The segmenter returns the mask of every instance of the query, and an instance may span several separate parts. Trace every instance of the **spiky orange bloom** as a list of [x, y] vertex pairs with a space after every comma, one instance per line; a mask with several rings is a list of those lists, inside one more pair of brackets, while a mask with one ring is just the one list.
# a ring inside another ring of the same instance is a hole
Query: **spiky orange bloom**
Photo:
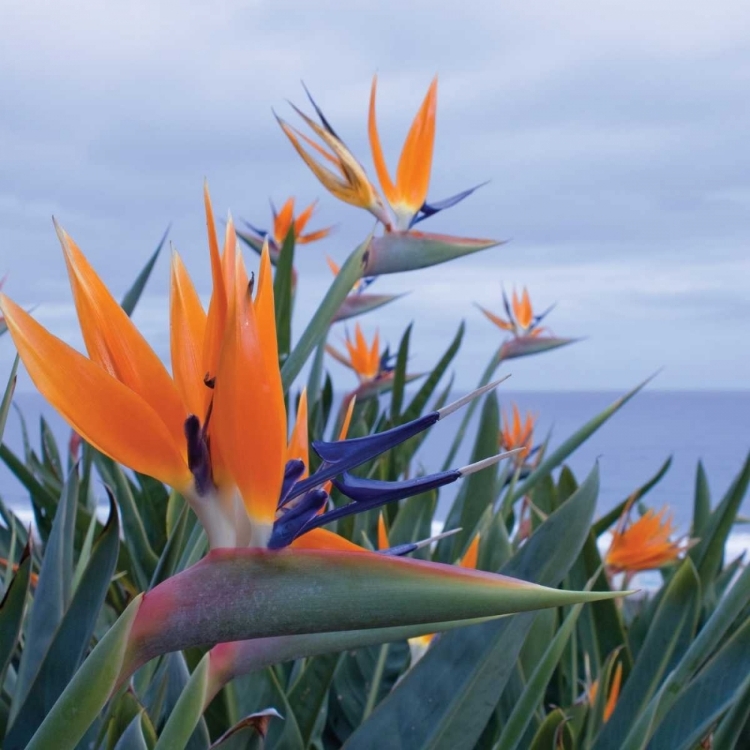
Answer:
[[349, 337], [348, 333], [344, 342], [349, 356], [340, 352], [330, 345], [325, 346], [328, 353], [342, 364], [354, 371], [362, 383], [373, 381], [381, 374], [381, 358], [379, 332], [375, 333], [372, 342], [369, 346], [358, 322], [355, 327], [355, 337], [353, 342]]
[[[618, 662], [614, 675], [611, 682], [603, 714], [603, 721], [606, 723], [614, 712], [619, 695], [621, 686], [622, 672], [622, 663]], [[595, 680], [590, 686], [588, 690], [588, 699], [590, 706], [595, 703], [598, 692], [598, 680]]]
[[629, 522], [629, 508], [627, 508], [613, 533], [611, 545], [605, 557], [605, 564], [616, 571], [634, 572], [658, 568], [675, 562], [686, 547], [683, 543], [669, 539], [674, 531], [671, 516], [665, 518], [667, 507], [657, 513], [650, 509], [634, 523]]
[[517, 405], [513, 403], [512, 412], [512, 420], [508, 417], [507, 412], [503, 412], [499, 445], [504, 450], [522, 449], [515, 457], [516, 462], [522, 464], [528, 456], [531, 450], [533, 441], [533, 430], [536, 417], [532, 413], [527, 413], [523, 422]]
[[376, 104], [377, 76], [374, 76], [371, 89], [368, 122], [368, 131], [375, 169], [384, 194], [396, 218], [395, 230], [407, 230], [412, 225], [412, 221], [426, 201], [432, 164], [435, 134], [435, 124], [437, 100], [437, 78], [433, 79], [421, 106], [413, 121], [402, 150], [397, 169], [395, 183], [391, 178], [385, 162], [376, 122]]
[[519, 296], [516, 290], [514, 290], [511, 303], [503, 292], [503, 301], [507, 319], [491, 312], [480, 305], [477, 305], [486, 317], [503, 331], [511, 332], [516, 337], [528, 336], [536, 337], [541, 335], [548, 330], [538, 326], [546, 312], [540, 315], [534, 314], [528, 290], [524, 286], [523, 293]]
[[[265, 545], [275, 519], [288, 452], [299, 453], [307, 465], [306, 400], [301, 401], [298, 423], [287, 446], [287, 421], [278, 362], [271, 267], [267, 248], [262, 255], [255, 298], [236, 242], [233, 224], [229, 220], [222, 254], [219, 248], [208, 191], [204, 193], [214, 293], [206, 313], [179, 255], [173, 252], [170, 299], [172, 376], [167, 370], [89, 264], [74, 241], [58, 227], [88, 358], [49, 333], [15, 303], [0, 294], [0, 304], [22, 359], [35, 385], [83, 438], [116, 461], [169, 484], [185, 495], [206, 529], [211, 546]], [[329, 533], [317, 530], [305, 539], [313, 545]]]
[[[492, 241], [419, 234], [410, 231], [415, 224], [457, 204], [473, 193], [480, 185], [470, 188], [448, 198], [428, 203], [427, 198], [433, 156], [437, 99], [437, 77], [431, 84], [406, 138], [397, 167], [395, 181], [391, 179], [385, 160], [378, 131], [375, 108], [377, 77], [374, 77], [371, 89], [368, 122], [368, 131], [375, 169], [385, 197], [385, 202], [367, 176], [362, 166], [344, 144], [308, 92], [308, 97], [320, 121], [320, 125], [294, 107], [323, 145], [304, 135], [277, 117], [280, 125], [296, 150], [321, 183], [336, 197], [348, 203], [369, 210], [383, 225], [387, 234], [404, 235], [416, 241], [411, 247], [419, 246], [419, 240], [462, 248], [478, 243], [482, 249], [498, 243]], [[404, 237], [398, 237], [396, 241], [400, 243]]]
[[[367, 210], [386, 225], [390, 222], [379, 195], [367, 176], [365, 170], [324, 119], [322, 127], [295, 106], [294, 109], [320, 140], [322, 145], [294, 128], [277, 116], [277, 121], [302, 159], [327, 190], [342, 201]], [[317, 158], [303, 146], [303, 142], [322, 159]]]
[[296, 244], [306, 244], [320, 240], [328, 236], [334, 228], [328, 227], [310, 232], [305, 235], [304, 231], [317, 205], [317, 200], [306, 207], [298, 216], [294, 217], [294, 209], [295, 199], [290, 196], [278, 212], [274, 211], [274, 219], [273, 240], [280, 246], [292, 228]]

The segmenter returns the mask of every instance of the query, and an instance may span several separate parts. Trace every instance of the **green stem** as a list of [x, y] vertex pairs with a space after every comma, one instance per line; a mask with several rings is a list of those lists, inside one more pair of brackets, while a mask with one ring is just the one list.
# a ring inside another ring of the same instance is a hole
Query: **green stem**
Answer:
[[370, 715], [376, 705], [378, 693], [379, 693], [390, 644], [386, 643], [381, 645], [372, 680], [372, 682], [363, 713], [362, 720], [363, 723]]

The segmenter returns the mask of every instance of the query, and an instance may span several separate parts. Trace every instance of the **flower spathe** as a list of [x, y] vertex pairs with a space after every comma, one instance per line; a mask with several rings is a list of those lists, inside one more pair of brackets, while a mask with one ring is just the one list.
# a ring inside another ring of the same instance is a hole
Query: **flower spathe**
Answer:
[[[172, 255], [170, 302], [172, 375], [165, 367], [65, 231], [58, 229], [88, 358], [48, 332], [14, 302], [0, 294], [0, 305], [21, 358], [36, 386], [83, 438], [114, 460], [171, 485], [187, 498], [205, 529], [211, 547], [299, 547], [353, 550], [362, 549], [320, 527], [341, 517], [457, 480], [463, 475], [460, 469], [414, 480], [374, 484], [349, 476], [348, 471], [436, 423], [449, 407], [383, 433], [352, 440], [312, 444], [324, 462], [315, 474], [309, 477], [306, 395], [302, 393], [295, 428], [288, 438], [287, 419], [278, 359], [271, 262], [268, 247], [262, 252], [257, 280], [249, 277], [237, 247], [233, 222], [228, 220], [222, 253], [219, 248], [208, 189], [204, 193], [213, 289], [206, 312], [177, 252]], [[325, 513], [331, 479], [352, 502]]]
[[319, 119], [319, 124], [292, 105], [319, 141], [304, 135], [277, 116], [278, 122], [296, 150], [313, 173], [329, 192], [342, 201], [369, 211], [384, 226], [385, 234], [371, 239], [365, 273], [371, 275], [400, 272], [437, 264], [500, 244], [495, 240], [457, 237], [411, 231], [415, 224], [459, 202], [474, 192], [479, 185], [446, 199], [428, 203], [426, 199], [431, 169], [434, 144], [437, 91], [437, 79], [433, 81], [409, 131], [393, 182], [386, 166], [377, 128], [375, 110], [376, 78], [371, 89], [368, 130], [376, 172], [385, 196], [384, 200], [360, 163], [344, 143], [308, 92], [308, 97]]

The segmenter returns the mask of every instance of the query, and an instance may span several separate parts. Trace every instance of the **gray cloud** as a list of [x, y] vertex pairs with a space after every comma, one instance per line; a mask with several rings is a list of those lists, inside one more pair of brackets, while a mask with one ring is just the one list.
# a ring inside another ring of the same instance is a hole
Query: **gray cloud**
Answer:
[[[379, 73], [378, 119], [389, 163], [394, 169], [401, 143], [432, 75], [440, 73], [438, 132], [431, 195], [439, 198], [489, 178], [492, 182], [463, 204], [430, 222], [433, 230], [513, 239], [508, 245], [437, 269], [378, 280], [379, 291], [412, 291], [411, 295], [362, 322], [396, 342], [406, 320], [415, 319], [415, 367], [427, 366], [463, 317], [469, 325], [458, 384], [471, 386], [499, 338], [471, 302], [499, 308], [499, 286], [527, 285], [538, 307], [559, 301], [549, 323], [558, 334], [590, 337], [586, 342], [541, 358], [514, 363], [514, 388], [621, 388], [665, 364], [661, 387], [747, 387], [750, 367], [744, 341], [750, 288], [747, 262], [750, 156], [747, 145], [750, 7], [734, 0], [713, 8], [696, 2], [565, 3], [462, 3], [460, 8], [432, 3], [321, 3], [313, 11], [302, 2], [185, 4], [173, 2], [108, 5], [82, 1], [57, 4], [12, 1], [0, 9], [0, 68], [14, 73], [0, 77], [0, 271], [9, 270], [8, 292], [26, 304], [40, 303], [37, 315], [58, 333], [78, 342], [62, 261], [49, 217], [56, 214], [118, 294], [123, 292], [171, 220], [171, 238], [185, 257], [203, 294], [208, 288], [200, 188], [208, 176], [217, 211], [268, 225], [268, 201], [296, 194], [301, 202], [320, 196], [319, 225], [340, 224], [330, 243], [300, 248], [300, 326], [330, 281], [323, 257], [326, 252], [341, 260], [372, 226], [367, 216], [328, 197], [280, 134], [270, 108], [293, 120], [286, 98], [305, 103], [299, 80], [304, 77], [323, 109], [366, 165], [370, 165], [365, 124], [370, 75]], [[167, 354], [165, 261], [137, 317], [160, 352]], [[8, 366], [12, 352], [7, 338], [0, 342], [0, 360]]]

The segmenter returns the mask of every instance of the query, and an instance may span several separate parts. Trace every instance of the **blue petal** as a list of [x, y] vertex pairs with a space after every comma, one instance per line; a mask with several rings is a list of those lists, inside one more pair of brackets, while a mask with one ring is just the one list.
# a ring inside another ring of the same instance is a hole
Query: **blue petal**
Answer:
[[184, 424], [184, 432], [187, 444], [187, 456], [188, 466], [194, 478], [195, 487], [199, 496], [206, 495], [214, 486], [212, 474], [211, 461], [205, 434], [198, 418], [194, 415], [189, 415]]
[[288, 546], [295, 538], [301, 534], [302, 530], [311, 519], [317, 516], [319, 511], [328, 500], [328, 493], [321, 489], [314, 489], [306, 494], [296, 505], [288, 509], [274, 522], [272, 532], [268, 544], [268, 549], [278, 549]]
[[516, 323], [515, 318], [511, 309], [507, 295], [504, 288], [503, 291], [503, 302], [504, 308], [508, 317], [508, 319], [514, 326]]
[[432, 216], [441, 211], [454, 206], [463, 200], [481, 187], [487, 184], [487, 181], [482, 183], [455, 195], [445, 199], [431, 203], [425, 202], [410, 222], [410, 228], [416, 224]]
[[379, 550], [378, 553], [390, 556], [403, 556], [409, 554], [419, 548], [418, 543], [404, 543], [406, 544], [397, 545], [384, 550]]
[[334, 130], [313, 98], [304, 83], [305, 82], [301, 82], [307, 96], [319, 118], [323, 126], [326, 130], [343, 144], [343, 141]]
[[399, 500], [452, 483], [462, 477], [460, 470], [451, 470], [413, 479], [393, 482], [357, 477], [345, 472], [342, 480], [333, 479], [334, 485], [345, 495], [351, 498], [352, 502], [311, 518], [302, 533], [355, 513], [359, 513], [379, 507], [390, 502]]
[[260, 229], [251, 224], [247, 221], [243, 219], [242, 221], [245, 225], [249, 229], [260, 237], [265, 238], [269, 234], [267, 230]]
[[299, 480], [305, 469], [305, 463], [300, 459], [291, 459], [286, 464], [277, 508], [282, 507], [286, 500], [295, 483]]
[[545, 311], [540, 314], [535, 316], [531, 327], [532, 329], [536, 328], [541, 321], [556, 307], [556, 303], [551, 304]]
[[373, 435], [332, 442], [320, 441], [313, 441], [312, 448], [323, 461], [321, 467], [311, 476], [295, 485], [285, 501], [286, 502], [320, 485], [324, 482], [348, 470], [366, 462], [425, 430], [437, 422], [439, 418], [439, 412], [431, 412], [413, 421]]

